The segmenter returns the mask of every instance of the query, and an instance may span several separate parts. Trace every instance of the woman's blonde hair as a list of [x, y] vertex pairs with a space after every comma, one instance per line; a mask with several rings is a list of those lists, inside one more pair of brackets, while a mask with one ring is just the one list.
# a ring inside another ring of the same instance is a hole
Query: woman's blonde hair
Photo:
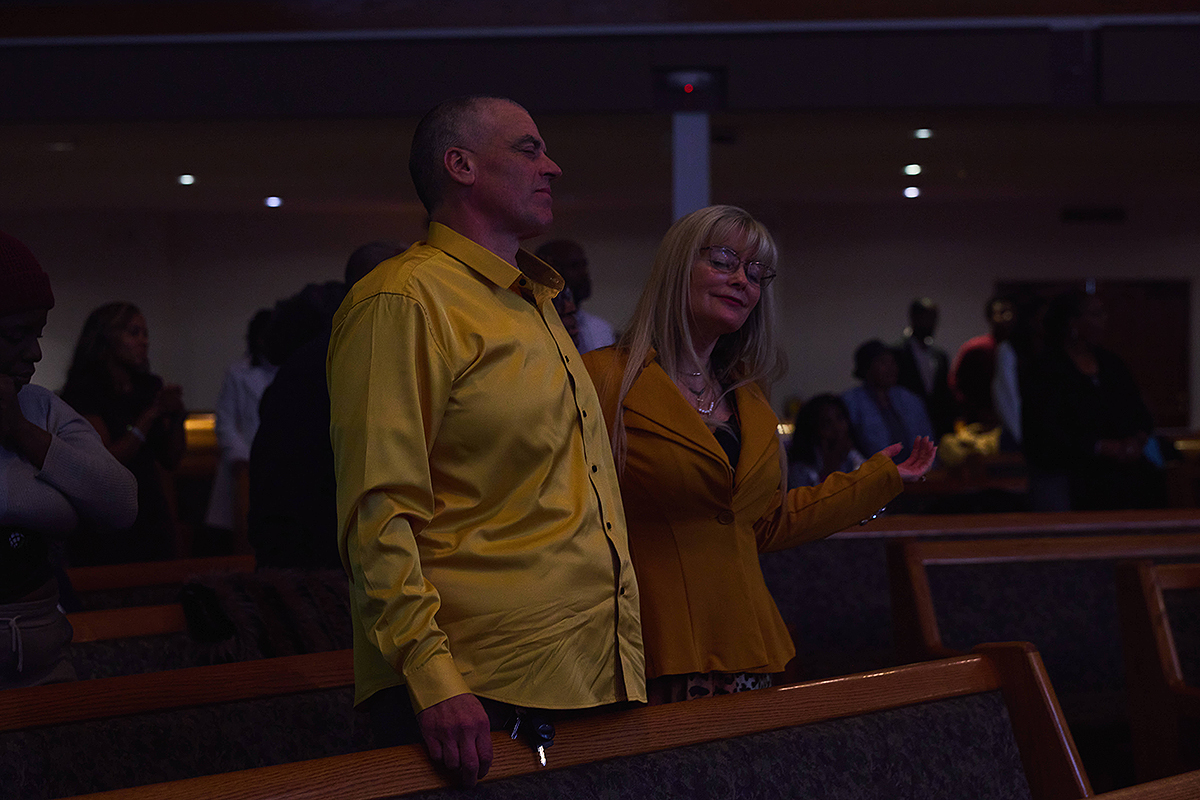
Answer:
[[[743, 259], [760, 261], [773, 266], [778, 263], [778, 248], [767, 228], [741, 208], [722, 204], [699, 209], [679, 219], [668, 229], [657, 250], [650, 273], [631, 320], [616, 346], [629, 356], [621, 377], [611, 443], [619, 470], [624, 470], [626, 441], [622, 404], [652, 349], [666, 374], [675, 376], [680, 368], [701, 363], [693, 344], [690, 299], [691, 272], [703, 247], [722, 245], [740, 238], [744, 243], [738, 255]], [[714, 374], [726, 394], [741, 385], [758, 382], [768, 392], [771, 383], [784, 372], [784, 362], [774, 342], [774, 313], [770, 286], [766, 287], [740, 330], [720, 336], [711, 357]]]

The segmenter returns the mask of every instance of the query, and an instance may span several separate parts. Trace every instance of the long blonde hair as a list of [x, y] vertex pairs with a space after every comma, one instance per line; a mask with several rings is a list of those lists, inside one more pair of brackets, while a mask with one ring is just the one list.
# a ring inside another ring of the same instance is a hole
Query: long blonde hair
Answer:
[[[619, 470], [625, 469], [626, 439], [623, 402], [653, 349], [659, 362], [668, 375], [674, 376], [680, 364], [698, 364], [700, 360], [693, 345], [690, 299], [691, 272], [702, 247], [720, 244], [740, 237], [745, 243], [741, 256], [774, 265], [778, 263], [778, 249], [769, 231], [747, 212], [734, 206], [720, 205], [699, 209], [677, 220], [666, 232], [657, 250], [650, 273], [631, 320], [616, 346], [628, 355], [621, 378], [612, 433], [613, 451]], [[774, 334], [774, 313], [771, 289], [767, 285], [740, 330], [720, 336], [711, 357], [715, 377], [726, 394], [743, 385], [757, 382], [768, 392], [772, 382], [784, 373], [784, 361], [776, 346]]]

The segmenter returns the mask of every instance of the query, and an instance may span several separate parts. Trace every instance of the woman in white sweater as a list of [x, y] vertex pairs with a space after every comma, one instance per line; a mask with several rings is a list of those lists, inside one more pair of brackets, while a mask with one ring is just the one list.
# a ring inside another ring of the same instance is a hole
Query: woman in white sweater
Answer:
[[137, 514], [137, 481], [105, 448], [93, 427], [49, 390], [29, 384], [41, 355], [39, 339], [54, 301], [48, 278], [31, 252], [18, 240], [0, 231], [0, 688], [33, 685], [75, 678], [66, 652], [73, 631], [61, 609], [50, 555], [53, 539], [71, 535], [84, 520], [94, 529], [119, 529], [130, 525]]

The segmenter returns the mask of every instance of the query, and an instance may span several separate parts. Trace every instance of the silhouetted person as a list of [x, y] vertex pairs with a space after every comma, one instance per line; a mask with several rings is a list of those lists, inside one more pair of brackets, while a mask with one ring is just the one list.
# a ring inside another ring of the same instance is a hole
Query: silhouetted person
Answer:
[[246, 355], [227, 368], [215, 409], [215, 429], [220, 453], [205, 520], [207, 528], [224, 532], [221, 538], [230, 539], [229, 546], [236, 552], [249, 552], [247, 533], [248, 468], [251, 446], [259, 424], [259, 404], [263, 393], [275, 376], [278, 366], [270, 362], [267, 356], [267, 338], [273, 315], [272, 311], [263, 308], [255, 314], [249, 322], [246, 334]]
[[1145, 446], [1153, 430], [1153, 421], [1132, 374], [1120, 358], [1100, 344], [1108, 318], [1100, 299], [1082, 291], [1070, 291], [1052, 299], [1045, 316], [1045, 349], [1036, 367], [1023, 384], [1024, 451], [1030, 466], [1030, 498], [1034, 510], [1082, 510], [1162, 507], [1165, 503], [1165, 484], [1161, 471], [1145, 456]]
[[581, 246], [571, 240], [555, 240], [542, 244], [534, 254], [553, 267], [564, 279], [571, 292], [576, 311], [576, 323], [579, 333], [572, 336], [580, 353], [610, 345], [616, 341], [616, 333], [608, 322], [583, 310], [582, 305], [591, 295], [592, 287], [587, 258]]
[[[250, 449], [248, 535], [259, 567], [289, 567], [311, 569], [342, 569], [337, 550], [336, 486], [329, 432], [330, 406], [325, 371], [332, 315], [338, 303], [333, 303], [309, 340], [294, 347], [263, 394], [259, 409], [259, 426]], [[375, 241], [357, 248], [348, 259], [337, 302], [349, 287], [379, 263], [406, 250], [404, 245]], [[309, 305], [308, 312], [293, 308], [297, 321], [292, 330], [303, 330], [319, 307]], [[277, 347], [290, 349], [281, 335]], [[320, 297], [329, 297], [323, 287]]]
[[992, 390], [997, 346], [1008, 338], [1015, 320], [1015, 306], [1010, 299], [1003, 297], [991, 297], [985, 306], [985, 316], [989, 325], [989, 331], [966, 341], [959, 349], [952, 364], [949, 375], [949, 382], [958, 406], [958, 418], [968, 423], [982, 423], [991, 427], [999, 423], [993, 400]]
[[568, 334], [578, 350], [580, 347], [580, 330], [578, 322], [578, 308], [575, 303], [571, 289], [567, 285], [554, 297], [553, 304]]
[[935, 441], [954, 428], [955, 406], [948, 379], [949, 361], [947, 353], [933, 344], [938, 321], [938, 306], [928, 296], [913, 301], [909, 309], [909, 324], [901, 340], [895, 345], [897, 364], [899, 369], [898, 384], [915, 394], [922, 400], [933, 426]]

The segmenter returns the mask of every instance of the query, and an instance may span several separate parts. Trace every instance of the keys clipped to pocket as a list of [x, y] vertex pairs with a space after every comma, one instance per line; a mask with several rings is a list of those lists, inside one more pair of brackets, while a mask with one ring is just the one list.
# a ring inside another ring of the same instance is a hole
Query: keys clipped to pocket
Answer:
[[532, 749], [537, 753], [540, 765], [544, 767], [547, 763], [545, 750], [552, 745], [555, 733], [554, 724], [540, 711], [514, 707], [515, 717], [511, 727], [510, 737], [515, 741], [519, 736], [523, 736]]

